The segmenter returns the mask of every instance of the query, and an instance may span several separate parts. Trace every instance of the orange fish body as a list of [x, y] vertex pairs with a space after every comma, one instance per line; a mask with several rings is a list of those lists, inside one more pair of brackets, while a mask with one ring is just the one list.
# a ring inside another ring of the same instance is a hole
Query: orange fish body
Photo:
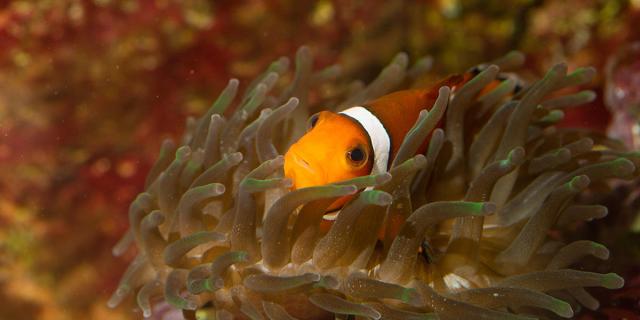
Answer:
[[[285, 153], [284, 175], [293, 181], [293, 189], [308, 187], [332, 183], [370, 174], [377, 174], [386, 172], [396, 155], [406, 135], [415, 123], [422, 109], [430, 110], [437, 98], [439, 87], [448, 86], [454, 91], [472, 78], [477, 72], [451, 76], [427, 89], [418, 89], [404, 90], [391, 93], [359, 106], [355, 106], [338, 113], [323, 111], [312, 116], [309, 121], [309, 130]], [[326, 211], [331, 212], [341, 208], [351, 197], [343, 197], [334, 202]], [[424, 153], [429, 142], [427, 138], [417, 153]], [[336, 215], [325, 215], [325, 219], [332, 220]], [[496, 80], [487, 87], [494, 87], [500, 82]]]
[[[430, 110], [437, 98], [439, 87], [444, 86], [457, 87], [465, 81], [464, 76], [452, 76], [428, 89], [416, 89], [393, 92], [360, 106], [353, 107], [339, 113], [323, 111], [311, 116], [308, 132], [289, 148], [285, 156], [285, 176], [292, 179], [294, 189], [332, 183], [386, 170], [396, 154], [406, 134], [417, 120], [420, 112], [424, 109]], [[376, 146], [380, 146], [381, 138], [388, 144], [384, 146], [387, 154], [375, 154]], [[386, 163], [382, 162], [380, 158], [386, 159]], [[426, 140], [424, 146], [428, 145]]]
[[[434, 85], [427, 89], [418, 89], [404, 90], [391, 93], [365, 104], [366, 108], [378, 117], [383, 124], [389, 135], [391, 140], [391, 151], [389, 157], [389, 166], [395, 157], [406, 135], [413, 126], [417, 120], [421, 111], [426, 110], [430, 111], [438, 96], [438, 91], [440, 87], [447, 86], [454, 90], [467, 82], [466, 76], [454, 75]], [[429, 140], [427, 139], [416, 153], [425, 153]], [[438, 127], [442, 127], [443, 121], [440, 121]]]

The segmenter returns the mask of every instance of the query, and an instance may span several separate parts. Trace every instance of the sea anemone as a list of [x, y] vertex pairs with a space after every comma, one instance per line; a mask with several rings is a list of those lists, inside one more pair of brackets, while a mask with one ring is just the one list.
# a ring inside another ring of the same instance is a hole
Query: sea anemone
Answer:
[[[593, 100], [593, 92], [567, 90], [590, 81], [596, 72], [591, 68], [580, 68], [568, 74], [566, 64], [554, 65], [541, 80], [533, 81], [518, 94], [511, 94], [517, 82], [510, 77], [485, 95], [480, 92], [501, 73], [521, 67], [524, 55], [514, 52], [485, 66], [480, 74], [455, 92], [443, 86], [431, 111], [423, 111], [404, 141], [389, 172], [332, 184], [289, 191], [291, 181], [283, 177], [283, 151], [302, 134], [308, 115], [319, 108], [336, 110], [365, 102], [416, 82], [427, 70], [431, 61], [425, 57], [409, 68], [407, 54], [398, 54], [369, 86], [358, 81], [340, 86], [325, 83], [345, 83], [336, 65], [314, 73], [309, 48], [298, 50], [294, 75], [287, 74], [288, 58], [278, 59], [237, 98], [238, 81], [232, 79], [208, 112], [198, 120], [190, 119], [180, 145], [167, 140], [147, 178], [145, 190], [130, 204], [130, 230], [113, 250], [119, 256], [135, 242], [138, 252], [108, 304], [113, 307], [133, 293], [145, 317], [152, 316], [151, 304], [161, 299], [192, 319], [327, 319], [351, 317], [379, 319], [518, 319], [572, 317], [579, 307], [598, 308], [598, 302], [584, 288], [591, 287], [619, 288], [624, 284], [620, 276], [572, 269], [584, 256], [607, 259], [610, 252], [603, 245], [587, 240], [565, 243], [556, 231], [576, 222], [605, 217], [608, 208], [589, 202], [588, 192], [610, 192], [609, 179], [635, 177], [639, 154], [626, 151], [620, 143], [585, 129], [568, 129], [554, 126], [563, 118], [563, 109]], [[357, 196], [344, 207], [328, 231], [320, 227], [325, 209], [338, 197], [353, 194]], [[428, 135], [431, 141], [425, 154], [414, 155]]]

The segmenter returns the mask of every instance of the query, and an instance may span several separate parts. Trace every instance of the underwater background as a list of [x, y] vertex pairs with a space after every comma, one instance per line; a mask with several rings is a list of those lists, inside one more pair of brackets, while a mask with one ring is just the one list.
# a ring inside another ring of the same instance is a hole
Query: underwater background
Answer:
[[[114, 258], [112, 248], [128, 227], [128, 206], [140, 190], [165, 138], [178, 138], [184, 129], [186, 116], [202, 116], [232, 76], [246, 84], [280, 56], [293, 57], [301, 44], [310, 47], [318, 69], [339, 62], [346, 76], [370, 81], [401, 50], [414, 59], [428, 54], [434, 59], [430, 76], [436, 79], [517, 50], [526, 54], [525, 70], [538, 77], [556, 62], [567, 61], [570, 70], [587, 65], [598, 69], [597, 79], [586, 87], [597, 92], [599, 97], [589, 105], [568, 111], [561, 125], [587, 127], [624, 138], [629, 145], [634, 147], [633, 126], [639, 106], [640, 42], [640, 1], [512, 1], [507, 4], [501, 1], [200, 1], [36, 0], [32, 1], [0, 1], [0, 319], [138, 319], [132, 298], [113, 310], [106, 303], [136, 250]], [[580, 313], [581, 319], [638, 319], [640, 292], [640, 222], [637, 211], [620, 209], [604, 219], [575, 227], [580, 237], [606, 244], [612, 256], [598, 267], [622, 275], [627, 283], [621, 290], [592, 290], [601, 302], [601, 310]], [[639, 207], [639, 203], [626, 204], [614, 194], [603, 200], [612, 206]], [[625, 197], [639, 187], [625, 185], [618, 190]]]

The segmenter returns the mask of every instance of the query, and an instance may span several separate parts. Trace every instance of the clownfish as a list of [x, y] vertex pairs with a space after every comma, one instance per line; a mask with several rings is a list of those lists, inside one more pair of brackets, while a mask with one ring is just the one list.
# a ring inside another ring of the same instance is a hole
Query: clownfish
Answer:
[[[309, 117], [307, 132], [287, 150], [284, 160], [284, 175], [293, 181], [292, 189], [296, 189], [327, 184], [367, 175], [387, 172], [401, 145], [405, 136], [416, 122], [420, 113], [424, 109], [430, 110], [437, 98], [439, 87], [449, 86], [453, 92], [483, 70], [477, 67], [461, 75], [454, 75], [426, 89], [415, 89], [396, 91], [359, 106], [354, 106], [340, 112], [322, 111]], [[351, 197], [347, 196], [336, 200], [326, 211], [325, 220], [335, 220], [335, 214], [329, 214], [340, 209]], [[496, 87], [505, 78], [501, 75], [482, 90], [481, 95]], [[428, 145], [428, 138], [417, 152], [422, 154]], [[514, 91], [521, 90], [518, 84]], [[438, 126], [442, 126], [442, 119]]]

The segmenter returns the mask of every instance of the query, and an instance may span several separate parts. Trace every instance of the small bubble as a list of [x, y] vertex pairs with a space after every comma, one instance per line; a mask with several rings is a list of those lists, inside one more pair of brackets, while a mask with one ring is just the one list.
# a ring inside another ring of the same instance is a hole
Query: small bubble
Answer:
[[100, 176], [104, 174], [108, 171], [109, 171], [111, 167], [111, 163], [109, 159], [107, 158], [101, 158], [94, 162], [90, 169], [91, 173], [95, 176]]
[[118, 164], [117, 171], [118, 175], [122, 177], [123, 178], [129, 178], [133, 176], [136, 172], [137, 170], [137, 166], [135, 162], [130, 160], [126, 160]]

